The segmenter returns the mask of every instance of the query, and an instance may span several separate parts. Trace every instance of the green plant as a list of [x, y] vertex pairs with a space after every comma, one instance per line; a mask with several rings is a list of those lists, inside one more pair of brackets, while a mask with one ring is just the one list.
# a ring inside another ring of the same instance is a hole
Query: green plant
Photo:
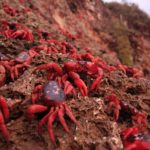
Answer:
[[128, 32], [124, 25], [118, 20], [120, 19], [115, 18], [113, 19], [112, 20], [112, 26], [111, 31], [113, 38], [114, 36], [115, 42], [115, 48], [117, 52], [119, 58], [122, 63], [128, 65], [133, 65], [132, 49], [128, 36]]

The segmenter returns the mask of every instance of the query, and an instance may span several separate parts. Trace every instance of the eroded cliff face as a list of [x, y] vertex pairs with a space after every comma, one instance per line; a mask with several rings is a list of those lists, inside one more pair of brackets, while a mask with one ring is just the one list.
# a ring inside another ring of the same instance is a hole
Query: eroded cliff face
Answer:
[[[149, 39], [147, 36], [142, 35], [142, 33], [134, 33], [133, 28], [131, 31], [128, 25], [129, 23], [122, 17], [116, 18], [114, 14], [108, 9], [102, 1], [98, 0], [90, 1], [91, 0], [75, 1], [71, 0], [61, 1], [51, 1], [49, 0], [45, 2], [41, 1], [30, 2], [33, 7], [38, 8], [34, 10], [42, 20], [49, 22], [50, 27], [47, 28], [47, 30], [55, 30], [60, 29], [73, 35], [79, 39], [74, 41], [81, 49], [81, 51], [86, 48], [90, 49], [94, 51], [95, 55], [98, 55], [103, 58], [110, 63], [113, 64], [119, 63], [119, 59], [123, 63], [132, 66], [136, 66], [145, 72], [145, 76], [148, 78], [150, 77], [149, 72], [150, 72], [148, 62], [150, 53], [149, 48], [150, 50], [150, 45], [144, 43], [148, 43]], [[117, 22], [119, 22], [119, 26], [118, 28]], [[105, 52], [109, 52], [108, 56]], [[40, 28], [45, 28], [44, 26]]]
[[79, 38], [78, 42], [80, 46], [90, 48], [94, 47], [93, 48], [98, 51], [101, 49], [107, 49], [104, 47], [106, 47], [104, 43], [101, 38], [101, 34], [103, 33], [104, 26], [105, 28], [107, 24], [104, 22], [108, 22], [109, 20], [107, 13], [105, 10], [102, 2], [98, 0], [94, 1], [82, 0], [84, 1], [76, 0], [78, 1], [68, 0], [64, 1], [58, 0], [55, 1], [49, 0], [45, 2], [43, 1], [35, 1], [35, 3], [32, 2], [33, 8], [35, 7], [38, 8], [38, 12], [36, 9], [35, 11], [41, 18], [50, 23], [50, 26], [51, 30], [55, 29], [56, 27], [61, 29], [65, 32], [68, 32]]

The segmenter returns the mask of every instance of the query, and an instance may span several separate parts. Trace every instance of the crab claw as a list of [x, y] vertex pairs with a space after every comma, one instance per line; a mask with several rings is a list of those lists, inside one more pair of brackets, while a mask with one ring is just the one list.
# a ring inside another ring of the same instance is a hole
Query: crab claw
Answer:
[[64, 67], [67, 72], [72, 71], [76, 68], [80, 67], [77, 65], [79, 64], [73, 61], [68, 61], [64, 63]]
[[125, 150], [150, 150], [150, 135], [143, 132], [138, 128], [136, 127], [132, 127], [128, 128], [121, 132], [121, 136], [123, 141], [124, 149]]
[[132, 127], [128, 128], [122, 131], [121, 134], [122, 137], [125, 142], [131, 135], [132, 135], [140, 133], [139, 132], [139, 128], [135, 127]]
[[108, 102], [109, 100], [108, 109], [109, 111], [113, 106], [114, 108], [114, 117], [115, 121], [117, 121], [119, 117], [119, 111], [121, 108], [119, 100], [115, 94], [112, 94], [105, 97], [105, 98]]
[[132, 119], [136, 122], [137, 122], [137, 123], [139, 126], [144, 128], [147, 127], [147, 119], [145, 115], [146, 114], [140, 113], [135, 114], [133, 117], [132, 115]]
[[48, 108], [46, 106], [35, 104], [31, 105], [29, 108], [28, 106], [27, 113], [27, 118], [30, 120], [32, 120], [34, 116], [35, 113], [38, 113], [46, 111]]
[[73, 78], [74, 80], [75, 85], [78, 87], [83, 97], [84, 96], [88, 96], [88, 92], [87, 87], [83, 80], [81, 80], [79, 75], [76, 73], [72, 71], [69, 72], [69, 77]]
[[102, 69], [98, 69], [100, 70], [98, 76], [92, 84], [90, 88], [90, 92], [91, 91], [97, 88], [103, 77], [103, 70]]
[[52, 74], [53, 72], [54, 71], [60, 75], [61, 77], [63, 74], [63, 72], [61, 68], [58, 64], [54, 63], [46, 63], [48, 64], [44, 64], [37, 67], [34, 71], [39, 70], [50, 70], [50, 73], [48, 74]]
[[66, 81], [64, 87], [64, 91], [66, 95], [70, 93], [72, 93], [75, 97], [76, 93], [76, 92], [72, 84], [68, 81]]
[[8, 14], [11, 16], [15, 16], [17, 12], [17, 10], [16, 9], [11, 7], [7, 5], [4, 5], [4, 6], [3, 10]]

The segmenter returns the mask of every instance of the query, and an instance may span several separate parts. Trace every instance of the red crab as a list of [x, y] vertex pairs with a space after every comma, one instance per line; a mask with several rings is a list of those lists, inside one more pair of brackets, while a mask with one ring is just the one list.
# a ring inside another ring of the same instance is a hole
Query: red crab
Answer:
[[32, 58], [36, 56], [37, 55], [38, 55], [35, 51], [31, 50], [27, 51], [22, 51], [15, 59], [10, 61], [9, 63], [10, 67], [10, 72], [12, 80], [14, 80], [17, 76], [18, 78], [19, 74], [18, 70], [24, 67], [29, 67], [31, 62], [32, 62]]
[[102, 70], [106, 70], [110, 72], [116, 70], [116, 67], [114, 66], [107, 65], [106, 62], [105, 62], [101, 59], [98, 57], [93, 56], [92, 53], [87, 50], [87, 52], [86, 53], [81, 55], [82, 59], [83, 60], [90, 61], [96, 64], [98, 67], [104, 69]]
[[23, 67], [29, 67], [29, 65], [31, 62], [33, 57], [37, 55], [38, 55], [35, 51], [31, 50], [27, 51], [22, 51], [16, 58], [12, 60], [6, 56], [4, 54], [0, 53], [0, 75], [1, 73], [0, 79], [0, 83], [4, 83], [5, 82], [6, 74], [5, 76], [6, 72], [6, 71], [10, 71], [11, 77], [14, 80], [17, 76], [18, 78], [18, 69], [19, 69]]
[[24, 51], [20, 53], [16, 58], [11, 60], [11, 59], [4, 55], [5, 54], [0, 53], [0, 86], [4, 85], [5, 84], [6, 76], [6, 72], [10, 72], [10, 74], [13, 81], [17, 76], [18, 78], [19, 73], [18, 70], [24, 67], [29, 67], [29, 66], [31, 62], [33, 57], [37, 55], [37, 53], [33, 51]]
[[4, 85], [5, 84], [6, 76], [7, 69], [9, 68], [9, 64], [8, 66], [10, 59], [11, 58], [9, 58], [3, 54], [1, 52], [0, 54], [0, 87]]
[[132, 119], [136, 122], [138, 127], [143, 128], [145, 128], [147, 125], [147, 120], [145, 114], [142, 113], [137, 110], [136, 108], [131, 105], [126, 103], [127, 102], [119, 101], [118, 97], [114, 94], [111, 94], [105, 97], [105, 99], [109, 102], [108, 106], [109, 110], [113, 107], [114, 107], [114, 119], [117, 121], [119, 117], [119, 112], [121, 109], [127, 113], [131, 114], [132, 115]]
[[118, 63], [117, 68], [121, 69], [124, 73], [127, 73], [125, 74], [129, 77], [133, 77], [138, 78], [143, 76], [143, 72], [137, 68], [132, 67], [128, 67], [128, 66], [122, 64], [119, 64]]
[[67, 48], [66, 42], [61, 42], [54, 39], [50, 39], [52, 40], [47, 40], [47, 43], [51, 45], [51, 50], [52, 48], [54, 52], [57, 52], [65, 54], [67, 53], [66, 50], [66, 46]]
[[[88, 90], [86, 85], [82, 79], [81, 79], [79, 74], [84, 74], [88, 75], [94, 79], [95, 79], [90, 87], [90, 91], [91, 91], [97, 88], [99, 83], [101, 82], [103, 75], [103, 70], [96, 65], [95, 63], [87, 61], [67, 61], [66, 63], [65, 61], [64, 68], [66, 72], [65, 76], [67, 76], [65, 80], [69, 77], [70, 78], [74, 80], [74, 84], [78, 87], [80, 91], [83, 96], [87, 96], [88, 94]], [[68, 88], [69, 90], [69, 87]]]
[[59, 52], [57, 50], [47, 46], [48, 45], [37, 45], [39, 46], [32, 47], [31, 50], [36, 51], [38, 53], [41, 51], [43, 51], [48, 54], [51, 54], [53, 52]]
[[18, 23], [11, 23], [5, 20], [2, 20], [0, 21], [2, 25], [1, 31], [1, 35], [2, 33], [6, 38], [6, 39], [11, 37], [13, 33], [17, 30], [17, 28], [21, 27], [22, 25]]
[[8, 143], [9, 139], [9, 136], [8, 131], [5, 124], [5, 120], [8, 120], [9, 118], [9, 111], [5, 98], [2, 96], [0, 96], [0, 129], [3, 135], [3, 136]]
[[26, 40], [30, 41], [34, 41], [34, 38], [32, 32], [30, 31], [29, 30], [27, 27], [22, 24], [16, 23], [10, 23], [4, 20], [2, 20], [1, 23], [3, 24], [3, 28], [4, 28], [1, 32], [1, 34], [5, 35], [6, 38], [17, 38]]
[[11, 36], [9, 37], [13, 38], [17, 38], [26, 40], [30, 41], [34, 41], [34, 39], [33, 35], [31, 31], [28, 30], [30, 29], [19, 29], [15, 31], [11, 34]]
[[[41, 85], [36, 86], [33, 91], [32, 94], [32, 103], [33, 103], [27, 110], [27, 116], [29, 120], [33, 119], [34, 115], [37, 113], [44, 112], [48, 110], [49, 111], [41, 120], [38, 125], [38, 129], [39, 133], [41, 133], [41, 129], [43, 125], [47, 122], [48, 122], [48, 130], [50, 138], [51, 139], [53, 143], [55, 143], [55, 139], [52, 127], [52, 125], [57, 116], [59, 118], [60, 122], [67, 133], [68, 131], [69, 133], [69, 129], [66, 123], [64, 117], [65, 112], [69, 117], [76, 125], [78, 124], [76, 120], [71, 111], [65, 102], [65, 95], [63, 91], [58, 85], [56, 81], [51, 81], [53, 80], [49, 81], [43, 86]], [[39, 104], [35, 104], [42, 95], [42, 100], [44, 104], [44, 105]]]
[[3, 8], [4, 11], [11, 16], [15, 16], [18, 12], [15, 8], [13, 8], [8, 5], [4, 5]]
[[140, 129], [136, 127], [132, 127], [128, 128], [121, 132], [121, 136], [123, 141], [124, 149], [125, 150], [150, 150], [150, 135], [140, 131]]

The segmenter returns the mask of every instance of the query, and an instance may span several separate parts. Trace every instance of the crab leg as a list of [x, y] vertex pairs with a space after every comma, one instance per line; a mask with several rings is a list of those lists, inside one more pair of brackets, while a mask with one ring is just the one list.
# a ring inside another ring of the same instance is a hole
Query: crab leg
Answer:
[[0, 129], [4, 137], [7, 142], [9, 141], [9, 136], [8, 131], [4, 123], [4, 120], [2, 112], [0, 110]]
[[2, 111], [5, 119], [8, 120], [9, 118], [9, 112], [7, 103], [4, 97], [2, 96], [0, 96], [0, 108]]
[[15, 66], [13, 66], [10, 70], [12, 80], [13, 80], [17, 77], [19, 76], [18, 69], [23, 67], [27, 67], [31, 66], [25, 63], [23, 64], [19, 64]]
[[10, 70], [11, 79], [14, 81], [15, 77], [14, 73], [14, 69], [13, 66]]
[[41, 133], [41, 129], [43, 125], [47, 122], [49, 117], [52, 113], [53, 111], [53, 107], [50, 112], [42, 118], [37, 127], [38, 132]]
[[73, 122], [77, 125], [78, 125], [78, 123], [73, 114], [69, 108], [65, 103], [64, 106], [66, 113]]
[[58, 109], [56, 108], [57, 109], [53, 112], [52, 113], [49, 117], [48, 122], [48, 130], [50, 138], [54, 144], [55, 142], [55, 138], [52, 126], [55, 119], [58, 113]]
[[66, 132], [69, 132], [69, 129], [65, 121], [64, 117], [64, 113], [65, 111], [63, 106], [60, 106], [60, 109], [58, 111], [58, 116], [60, 121]]
[[61, 77], [57, 77], [56, 76], [55, 81], [57, 81], [58, 84], [61, 88], [62, 86], [62, 81]]
[[41, 95], [42, 89], [43, 91], [43, 86], [41, 85], [37, 85], [34, 89], [31, 96], [32, 98], [32, 103], [35, 104], [35, 103], [39, 98]]
[[4, 66], [0, 64], [0, 87], [5, 84], [6, 76], [6, 70]]

